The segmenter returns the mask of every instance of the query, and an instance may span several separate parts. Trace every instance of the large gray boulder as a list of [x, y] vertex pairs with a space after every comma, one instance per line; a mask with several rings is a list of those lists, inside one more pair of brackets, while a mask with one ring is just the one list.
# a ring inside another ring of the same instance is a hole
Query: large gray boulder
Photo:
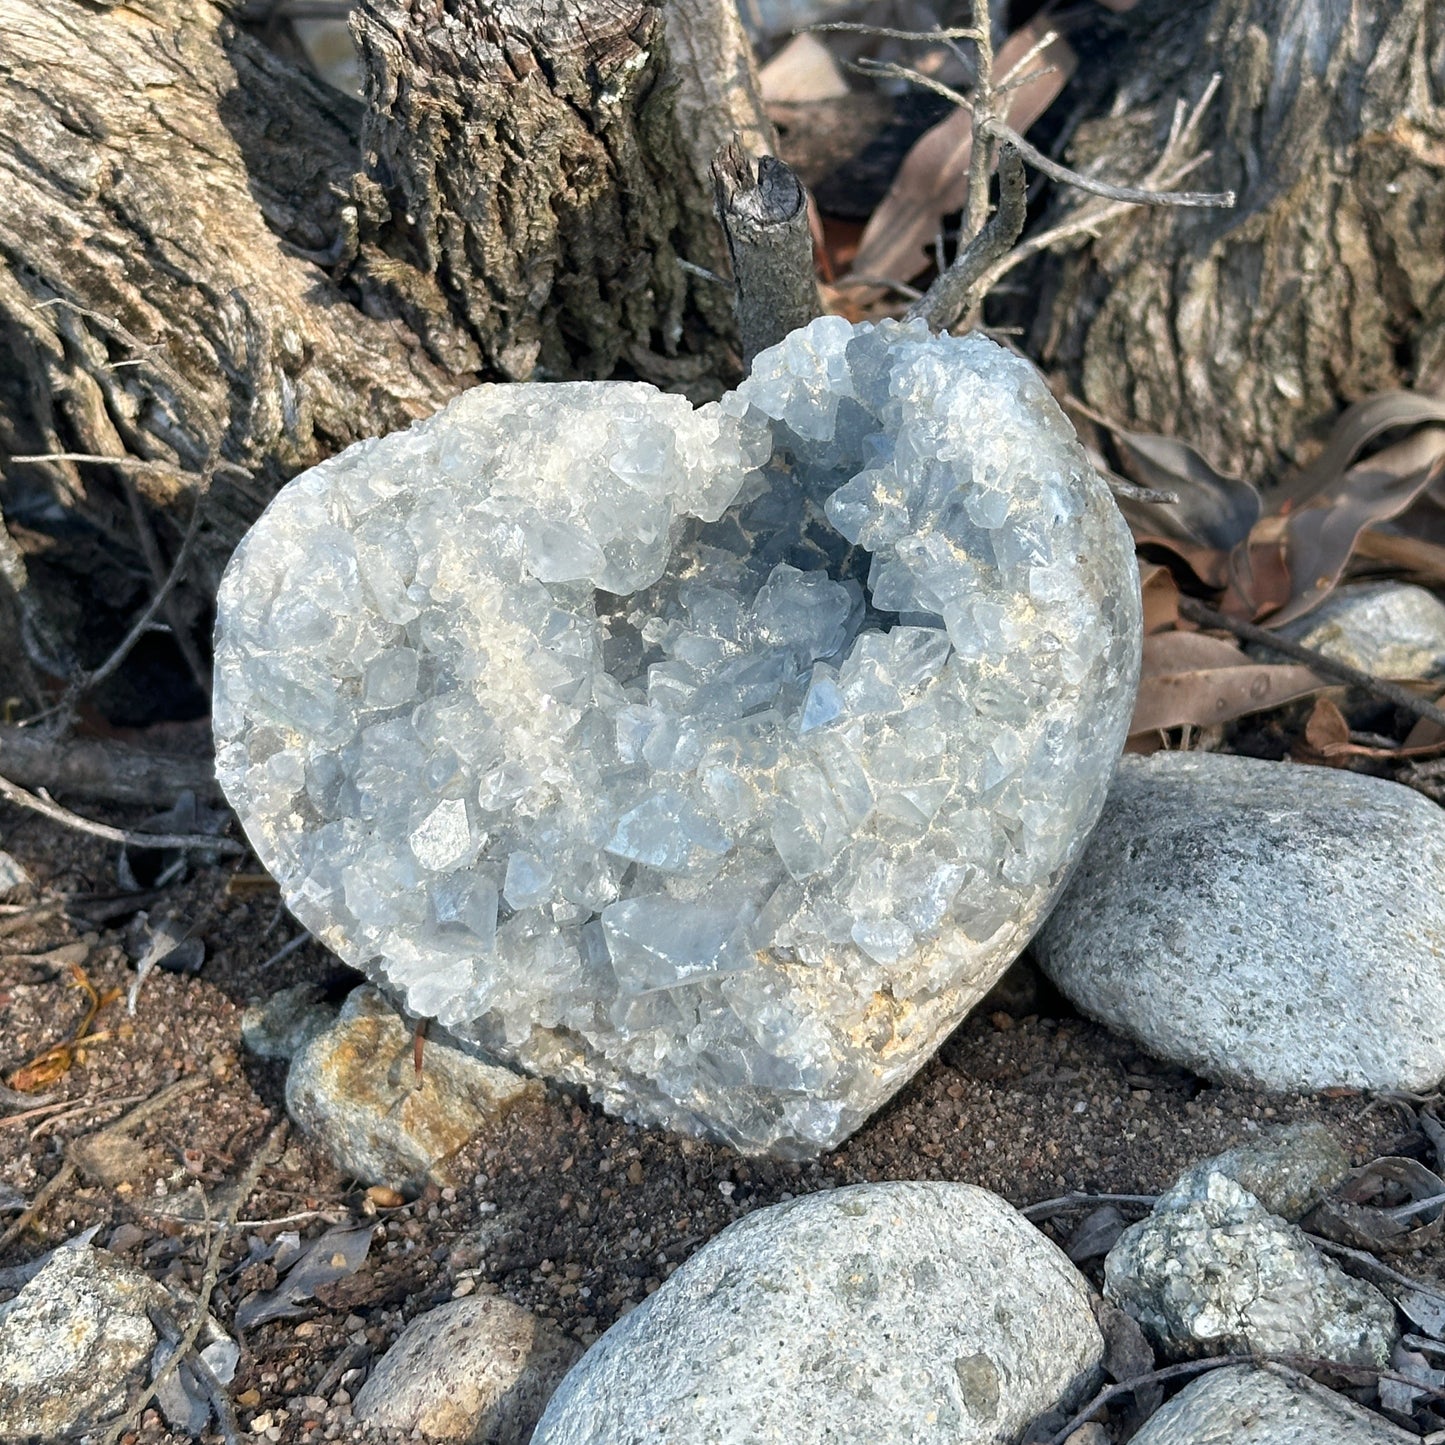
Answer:
[[1297, 1355], [1374, 1368], [1386, 1367], [1399, 1334], [1392, 1304], [1372, 1285], [1345, 1275], [1336, 1263], [1319, 1252], [1299, 1228], [1274, 1215], [1234, 1180], [1207, 1167], [1193, 1169], [1159, 1199], [1150, 1215], [1122, 1234], [1105, 1260], [1105, 1294], [1136, 1319], [1153, 1344], [1170, 1359], [1245, 1352], [1261, 1355]]
[[832, 1445], [982, 1445], [1012, 1440], [1040, 1413], [1073, 1399], [1092, 1385], [1104, 1350], [1086, 1282], [1056, 1247], [995, 1194], [963, 1184], [901, 1182], [859, 1186], [805, 1197], [746, 1216], [704, 1247], [646, 1302], [609, 1331], [564, 1380], [538, 1426], [531, 1445], [653, 1445], [796, 1445], [825, 1441]]
[[1101, 821], [1079, 869], [1034, 946], [1043, 969], [1082, 1011], [1139, 1040], [1150, 1052], [1214, 1078], [1252, 1082], [1286, 1091], [1336, 1086], [1428, 1092], [1445, 1076], [1445, 812], [1412, 789], [1366, 775], [1223, 755], [1163, 753], [1123, 760]]
[[1155, 1413], [1132, 1439], [1132, 1445], [1407, 1445], [1420, 1439], [1302, 1376], [1283, 1377], [1267, 1368], [1239, 1366], [1216, 1370], [1191, 1384]]

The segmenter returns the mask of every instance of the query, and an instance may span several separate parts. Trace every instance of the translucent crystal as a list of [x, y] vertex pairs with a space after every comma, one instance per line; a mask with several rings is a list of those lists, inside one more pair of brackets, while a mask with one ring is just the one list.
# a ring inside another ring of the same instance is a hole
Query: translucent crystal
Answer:
[[1051, 903], [1098, 812], [1130, 715], [1141, 633], [1135, 571], [1124, 526], [1034, 370], [986, 340], [824, 318], [758, 358], [744, 386], [704, 408], [630, 383], [482, 386], [410, 431], [356, 446], [286, 486], [237, 551], [220, 590], [215, 701], [219, 777], [297, 917], [344, 957], [494, 1057], [591, 1089], [609, 1109], [763, 1150], [804, 1155], [839, 1143], [902, 1084], [1018, 953]]

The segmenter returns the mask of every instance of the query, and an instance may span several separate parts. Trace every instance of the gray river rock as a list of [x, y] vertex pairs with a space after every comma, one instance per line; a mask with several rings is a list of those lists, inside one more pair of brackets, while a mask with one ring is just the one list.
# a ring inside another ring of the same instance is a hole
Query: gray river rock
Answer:
[[1105, 1294], [1135, 1318], [1155, 1346], [1171, 1359], [1226, 1353], [1290, 1354], [1376, 1368], [1386, 1367], [1399, 1334], [1392, 1305], [1376, 1287], [1346, 1275], [1335, 1262], [1319, 1252], [1298, 1227], [1270, 1213], [1253, 1195], [1222, 1173], [1196, 1167], [1160, 1198], [1149, 1216], [1123, 1233], [1105, 1260]]
[[1213, 1078], [1250, 1082], [1281, 1090], [1311, 1090], [1334, 1086], [1430, 1092], [1445, 1075], [1445, 812], [1417, 792], [1380, 778], [1338, 770], [1206, 753], [1164, 753], [1122, 761], [1103, 818], [1070, 885], [1034, 945], [1042, 968], [1083, 1012], [1139, 1040], [1151, 1053]]
[[664, 1440], [673, 1445], [986, 1445], [1015, 1440], [1036, 1415], [1072, 1403], [1097, 1382], [1104, 1346], [1091, 1306], [1091, 1288], [1058, 1249], [1000, 1197], [964, 1184], [902, 1182], [851, 1187], [804, 1197], [745, 1216], [708, 1243], [645, 1302], [606, 1333], [562, 1382], [533, 1436], [532, 1445], [645, 1445]]
[[[1427, 680], [1445, 675], [1445, 602], [1425, 588], [1396, 581], [1345, 585], [1332, 591], [1317, 608], [1278, 629], [1279, 635], [1360, 670], [1385, 678]], [[1251, 648], [1257, 655], [1283, 658], [1265, 648]]]
[[1390, 1422], [1302, 1376], [1283, 1377], [1269, 1369], [1245, 1365], [1215, 1370], [1190, 1384], [1153, 1415], [1132, 1439], [1132, 1445], [1409, 1445], [1420, 1437], [1398, 1428]]

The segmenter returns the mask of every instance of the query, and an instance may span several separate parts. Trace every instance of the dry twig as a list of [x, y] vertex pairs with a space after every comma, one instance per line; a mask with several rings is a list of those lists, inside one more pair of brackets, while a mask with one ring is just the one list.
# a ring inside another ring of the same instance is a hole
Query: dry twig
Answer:
[[204, 835], [144, 833], [118, 828], [76, 815], [47, 798], [33, 794], [0, 776], [0, 798], [39, 814], [70, 828], [136, 849], [194, 849], [234, 856], [243, 855], [249, 851], [246, 846], [231, 839]]
[[1070, 1436], [1102, 1408], [1120, 1395], [1134, 1393], [1142, 1388], [1172, 1379], [1239, 1365], [1254, 1365], [1299, 1380], [1307, 1380], [1311, 1370], [1338, 1372], [1378, 1380], [1385, 1379], [1398, 1381], [1434, 1398], [1445, 1398], [1445, 1390], [1425, 1384], [1395, 1371], [1291, 1354], [1263, 1355], [1236, 1353], [1177, 1363], [1104, 1386], [1057, 1431], [1044, 1445], [1065, 1445]]
[[82, 1136], [67, 1147], [65, 1161], [56, 1175], [43, 1186], [29, 1206], [0, 1236], [0, 1253], [17, 1239], [57, 1193], [66, 1186], [79, 1170], [76, 1158], [78, 1145], [107, 1136], [123, 1134], [169, 1106], [178, 1099], [214, 1081], [209, 1072], [200, 1072], [185, 1077], [162, 1089], [116, 1121]]
[[718, 216], [724, 228], [731, 258], [744, 363], [749, 368], [755, 355], [821, 315], [813, 258], [806, 191], [786, 163], [763, 155], [755, 165], [736, 139], [720, 150], [712, 165]]
[[[1187, 157], [1204, 115], [1219, 89], [1221, 77], [1217, 72], [1211, 78], [1198, 101], [1190, 108], [1181, 100], [1176, 105], [1169, 135], [1158, 159], [1143, 179], [1143, 186], [1153, 191], [1166, 191], [1210, 159], [1210, 151]], [[1120, 200], [1100, 205], [1096, 199], [1087, 202], [1069, 219], [1025, 239], [980, 279], [980, 288], [985, 294], [1010, 271], [1033, 256], [1081, 236], [1098, 234], [1100, 228], [1127, 212], [1131, 204]]]
[[953, 263], [936, 278], [925, 295], [913, 303], [906, 313], [909, 318], [922, 317], [933, 329], [944, 330], [971, 313], [983, 298], [978, 284], [991, 266], [1010, 251], [1021, 234], [1027, 215], [1027, 180], [1019, 152], [1011, 142], [1003, 144], [999, 160], [1000, 198], [997, 210], [973, 239], [958, 253]]
[[238, 1216], [242, 1205], [254, 1190], [262, 1168], [278, 1156], [290, 1124], [284, 1120], [272, 1129], [244, 1172], [220, 1220], [215, 1223], [208, 1248], [206, 1262], [192, 1317], [174, 1345], [169, 1356], [150, 1382], [139, 1389], [122, 1414], [107, 1425], [100, 1437], [103, 1445], [115, 1445], [122, 1435], [135, 1426], [154, 1393], [179, 1367], [193, 1349], [208, 1316], [211, 1297], [219, 1277], [221, 1253], [230, 1227]]
[[222, 801], [211, 757], [197, 754], [158, 752], [103, 738], [60, 738], [43, 728], [0, 725], [0, 772], [18, 787], [52, 794], [149, 807], [166, 806], [184, 790], [207, 802]]
[[1045, 1219], [1069, 1210], [1106, 1204], [1128, 1204], [1141, 1206], [1152, 1209], [1159, 1196], [1136, 1194], [1098, 1193], [1076, 1191], [1066, 1195], [1021, 1207], [1019, 1212], [1032, 1221]]
[[1353, 1263], [1376, 1284], [1383, 1283], [1423, 1294], [1445, 1303], [1445, 1289], [1394, 1270], [1372, 1254], [1336, 1242], [1315, 1234], [1308, 1234], [1310, 1241], [1322, 1251]]
[[1198, 624], [1228, 631], [1244, 641], [1268, 648], [1305, 665], [1318, 674], [1362, 689], [1405, 710], [1445, 728], [1445, 711], [1434, 703], [1414, 695], [1408, 689], [1333, 659], [1318, 651], [1288, 640], [1252, 623], [1219, 612], [1196, 599], [1181, 596], [1179, 603], [1179, 614]]
[[[229, 1394], [217, 1378], [199, 1351], [192, 1350], [187, 1361], [190, 1369], [204, 1390], [214, 1412], [225, 1445], [242, 1445], [243, 1438]], [[172, 1358], [182, 1353], [181, 1344], [183, 1332], [168, 1312], [156, 1305], [147, 1310], [148, 1316], [162, 1339], [172, 1347]]]
[[966, 40], [986, 44], [991, 43], [989, 25], [964, 27], [940, 28], [924, 31], [880, 27], [858, 22], [825, 22], [808, 27], [809, 32], [844, 32], [864, 34], [870, 37], [898, 39], [908, 41]]
[[113, 465], [125, 472], [151, 470], [197, 479], [196, 495], [181, 543], [169, 568], [165, 565], [133, 481], [126, 475], [124, 491], [140, 548], [156, 587], [151, 598], [109, 656], [94, 669], [72, 676], [61, 700], [39, 717], [59, 715], [67, 728], [73, 720], [75, 708], [81, 697], [114, 674], [164, 609], [174, 639], [200, 689], [210, 691], [209, 673], [174, 608], [171, 596], [189, 564], [215, 468], [211, 465], [199, 473], [188, 473], [170, 464], [135, 458], [60, 452], [13, 457], [12, 461], [26, 463], [66, 461]]
[[819, 26], [911, 40], [944, 39], [956, 50], [956, 39], [971, 40], [977, 51], [977, 82], [968, 96], [912, 68], [865, 57], [853, 67], [863, 72], [889, 76], [931, 91], [972, 114], [974, 135], [968, 195], [957, 256], [907, 314], [925, 318], [934, 328], [947, 329], [973, 312], [994, 283], [1018, 262], [1063, 239], [1097, 227], [1107, 216], [1100, 213], [1074, 220], [1019, 246], [1023, 223], [1022, 171], [1001, 174], [998, 226], [984, 227], [988, 211], [988, 183], [997, 159], [1001, 170], [1022, 159], [1049, 178], [1110, 202], [1112, 206], [1233, 207], [1235, 192], [1185, 192], [1166, 189], [1207, 157], [1181, 165], [1177, 160], [1194, 136], [1199, 118], [1218, 87], [1217, 75], [1192, 113], [1179, 104], [1164, 152], [1141, 186], [1123, 186], [1104, 182], [1061, 165], [1030, 144], [998, 114], [995, 99], [1017, 85], [1027, 64], [1048, 48], [1056, 36], [1045, 35], [1001, 77], [996, 77], [987, 0], [973, 0], [971, 26], [948, 32], [897, 32], [859, 24]]
[[1256, 1362], [1256, 1357], [1249, 1354], [1232, 1354], [1205, 1359], [1181, 1362], [1102, 1387], [1090, 1400], [1075, 1413], [1063, 1427], [1048, 1439], [1045, 1445], [1064, 1445], [1070, 1436], [1102, 1408], [1120, 1395], [1132, 1393], [1146, 1386], [1231, 1366]]
[[996, 117], [979, 123], [981, 130], [1015, 146], [1030, 164], [1053, 180], [1106, 199], [1130, 205], [1195, 208], [1232, 208], [1236, 203], [1236, 192], [1180, 192], [1114, 185], [1085, 175], [1053, 161]]

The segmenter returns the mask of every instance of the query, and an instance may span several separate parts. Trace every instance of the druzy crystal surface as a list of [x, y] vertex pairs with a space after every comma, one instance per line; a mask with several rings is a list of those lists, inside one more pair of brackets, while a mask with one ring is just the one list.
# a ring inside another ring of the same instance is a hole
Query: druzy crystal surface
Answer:
[[1136, 575], [1126, 530], [1036, 372], [985, 338], [934, 337], [921, 324], [860, 326], [827, 317], [761, 355], [740, 389], [701, 409], [637, 383], [481, 386], [409, 431], [355, 446], [287, 485], [237, 550], [219, 594], [215, 713], [220, 780], [296, 917], [348, 961], [495, 1058], [590, 1089], [613, 1112], [729, 1140], [743, 1151], [805, 1155], [838, 1143], [904, 1083], [1023, 947], [1053, 899], [1097, 815], [1130, 718], [1141, 641]]

